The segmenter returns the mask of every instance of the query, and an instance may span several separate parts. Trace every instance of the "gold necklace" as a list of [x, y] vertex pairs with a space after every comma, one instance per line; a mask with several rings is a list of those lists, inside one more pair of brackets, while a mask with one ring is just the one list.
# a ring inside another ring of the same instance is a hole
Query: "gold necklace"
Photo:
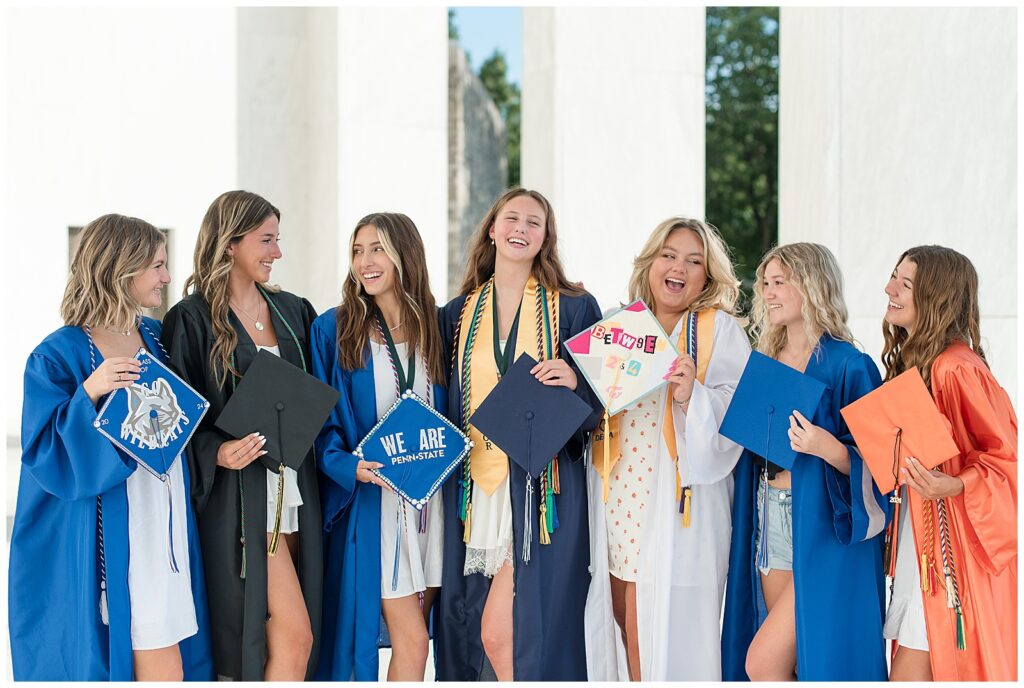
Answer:
[[254, 318], [238, 304], [233, 302], [229, 302], [233, 306], [247, 317], [252, 320], [257, 331], [264, 331], [264, 326], [259, 317], [262, 311], [262, 299], [259, 299], [258, 305], [257, 316]]

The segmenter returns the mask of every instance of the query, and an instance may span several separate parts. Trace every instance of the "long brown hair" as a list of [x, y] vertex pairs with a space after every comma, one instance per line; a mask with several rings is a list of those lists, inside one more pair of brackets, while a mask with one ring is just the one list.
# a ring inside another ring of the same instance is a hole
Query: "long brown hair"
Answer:
[[[229, 320], [229, 277], [234, 261], [226, 250], [273, 215], [280, 221], [280, 211], [258, 194], [236, 189], [220, 195], [209, 207], [201, 223], [193, 258], [194, 272], [186, 280], [183, 292], [186, 296], [193, 291], [201, 296], [210, 308], [214, 339], [210, 354], [211, 368], [219, 385], [223, 386], [229, 372], [239, 378], [240, 374], [231, 364], [231, 356], [237, 345], [238, 336]], [[263, 283], [263, 288], [269, 291], [277, 291], [277, 287]]]
[[519, 196], [529, 196], [540, 204], [545, 213], [545, 234], [540, 251], [534, 259], [531, 273], [545, 288], [557, 290], [567, 295], [578, 296], [586, 293], [566, 278], [558, 255], [557, 244], [557, 227], [553, 210], [549, 202], [540, 192], [519, 187], [512, 187], [495, 201], [481, 223], [469, 246], [467, 263], [463, 281], [458, 292], [466, 296], [493, 276], [495, 267], [496, 249], [489, 235], [490, 230], [506, 203]]
[[130, 294], [130, 288], [134, 278], [149, 268], [158, 250], [166, 243], [163, 234], [152, 225], [140, 219], [116, 214], [106, 214], [88, 223], [82, 231], [79, 244], [71, 264], [67, 283], [60, 310], [61, 317], [66, 325], [75, 326], [89, 325], [105, 327], [119, 331], [126, 331], [133, 328], [142, 308]]
[[963, 341], [988, 365], [980, 341], [980, 313], [978, 301], [978, 275], [970, 260], [955, 250], [937, 245], [912, 247], [901, 255], [895, 266], [908, 259], [917, 265], [911, 292], [915, 309], [915, 321], [911, 332], [882, 320], [884, 343], [882, 356], [887, 381], [914, 366], [918, 367], [926, 384], [930, 388], [931, 367], [936, 357], [955, 341]]
[[660, 223], [653, 231], [634, 261], [634, 267], [629, 283], [629, 302], [641, 299], [652, 309], [655, 305], [649, 278], [650, 268], [662, 250], [667, 239], [675, 230], [688, 229], [697, 234], [703, 245], [707, 282], [688, 309], [694, 312], [714, 308], [735, 316], [740, 283], [736, 276], [727, 248], [715, 227], [700, 220], [682, 217], [672, 217]]
[[[443, 383], [445, 375], [442, 360], [442, 346], [437, 317], [435, 300], [430, 288], [424, 245], [417, 228], [410, 218], [400, 213], [372, 213], [359, 220], [352, 233], [349, 243], [350, 262], [354, 256], [354, 241], [359, 230], [368, 225], [375, 227], [385, 253], [395, 266], [397, 274], [394, 287], [400, 310], [400, 322], [406, 323], [407, 347], [410, 354], [420, 349], [431, 382]], [[340, 366], [351, 371], [365, 366], [364, 351], [372, 331], [377, 330], [373, 297], [367, 294], [355, 274], [353, 263], [342, 289], [342, 300], [337, 313], [337, 344]]]
[[756, 350], [775, 358], [787, 343], [787, 327], [773, 326], [768, 319], [763, 283], [765, 269], [772, 260], [778, 260], [783, 272], [803, 297], [801, 311], [805, 332], [812, 348], [824, 332], [835, 339], [852, 343], [854, 339], [847, 323], [848, 313], [843, 294], [843, 280], [837, 260], [828, 248], [820, 244], [800, 242], [775, 247], [765, 254], [756, 270], [751, 317], [753, 325], [751, 331], [756, 341]]

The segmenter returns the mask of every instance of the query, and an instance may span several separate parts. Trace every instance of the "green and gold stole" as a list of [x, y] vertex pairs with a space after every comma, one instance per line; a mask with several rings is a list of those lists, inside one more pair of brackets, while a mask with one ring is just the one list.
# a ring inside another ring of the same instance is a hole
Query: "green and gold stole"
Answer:
[[[684, 322], [676, 348], [684, 351], [694, 360], [696, 367], [696, 379], [703, 384], [710, 359], [714, 332], [715, 309], [708, 308], [698, 313], [688, 312], [684, 315]], [[598, 428], [593, 434], [592, 455], [594, 468], [602, 478], [604, 502], [608, 500], [608, 483], [612, 469], [621, 456], [619, 432], [622, 412], [610, 417], [606, 413]], [[679, 504], [684, 527], [690, 526], [692, 486], [682, 484], [678, 467], [679, 455], [676, 440], [674, 420], [670, 398], [665, 405], [662, 432], [669, 454], [675, 466], [676, 500]]]
[[[458, 322], [456, 336], [457, 347], [453, 353], [453, 375], [458, 373], [461, 385], [461, 413], [463, 429], [473, 441], [473, 448], [463, 463], [462, 476], [459, 485], [459, 514], [464, 524], [464, 542], [469, 542], [472, 520], [472, 489], [474, 482], [488, 495], [492, 494], [507, 476], [509, 469], [507, 455], [476, 428], [468, 420], [499, 381], [500, 375], [494, 353], [494, 342], [490, 335], [497, 326], [494, 304], [494, 277], [468, 295]], [[538, 362], [558, 357], [558, 292], [544, 288], [532, 275], [526, 284], [517, 319], [519, 323], [515, 346], [509, 361], [513, 361], [524, 352], [534, 353]], [[549, 544], [551, 534], [557, 526], [553, 494], [559, 494], [557, 456], [540, 475], [540, 544]]]

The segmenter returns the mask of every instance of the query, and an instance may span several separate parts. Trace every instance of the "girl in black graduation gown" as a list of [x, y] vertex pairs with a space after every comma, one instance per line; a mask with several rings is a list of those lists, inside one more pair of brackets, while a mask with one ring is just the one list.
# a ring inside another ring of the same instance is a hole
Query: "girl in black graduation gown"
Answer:
[[[444, 486], [444, 555], [436, 643], [438, 679], [445, 680], [480, 680], [486, 656], [499, 680], [587, 680], [584, 629], [584, 610], [589, 582], [587, 491], [583, 457], [586, 433], [597, 425], [600, 406], [560, 345], [601, 318], [597, 300], [565, 278], [557, 254], [556, 224], [549, 202], [537, 192], [514, 187], [495, 202], [473, 240], [461, 293], [442, 310], [440, 318], [447, 363], [455, 362], [450, 375], [448, 417], [462, 428], [464, 402], [471, 414], [496, 383], [500, 372], [493, 348], [505, 340], [506, 362], [526, 352], [541, 362], [533, 371], [539, 380], [572, 389], [596, 409], [540, 477], [534, 479], [533, 513], [526, 516], [526, 472], [469, 427], [475, 446], [467, 462]], [[533, 521], [529, 564], [523, 561], [524, 516]]]
[[[213, 425], [260, 347], [277, 346], [280, 357], [308, 371], [310, 364], [308, 333], [316, 314], [309, 301], [268, 285], [272, 263], [282, 255], [278, 246], [279, 211], [264, 199], [247, 191], [230, 191], [215, 199], [201, 225], [194, 256], [194, 272], [186, 282], [186, 296], [164, 318], [162, 338], [175, 370], [212, 404], [191, 442], [192, 495], [199, 527], [212, 625], [215, 670], [218, 677], [239, 680], [304, 680], [316, 667], [322, 603], [322, 566], [321, 517], [315, 460], [311, 450], [296, 473], [286, 473], [286, 524], [274, 555], [267, 555], [272, 527], [268, 521], [268, 471], [260, 461], [266, 439], [255, 433], [237, 441]], [[297, 509], [297, 532], [287, 532], [295, 527], [295, 486], [302, 500]]]

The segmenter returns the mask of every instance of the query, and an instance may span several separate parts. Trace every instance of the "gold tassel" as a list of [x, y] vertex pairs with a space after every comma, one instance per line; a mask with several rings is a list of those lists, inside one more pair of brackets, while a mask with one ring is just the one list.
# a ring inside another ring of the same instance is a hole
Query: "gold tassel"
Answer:
[[550, 536], [547, 529], [546, 512], [546, 505], [544, 500], [542, 499], [540, 504], [539, 517], [540, 528], [539, 533], [539, 541], [541, 545], [548, 545], [551, 543]]
[[928, 556], [926, 552], [922, 552], [920, 556], [920, 586], [922, 591], [927, 594], [931, 594], [931, 589], [928, 566]]
[[467, 544], [470, 540], [471, 532], [471, 521], [472, 503], [470, 502], [466, 507], [466, 516], [464, 522], [464, 531], [463, 542]]
[[268, 555], [272, 556], [276, 555], [280, 538], [280, 532], [282, 516], [284, 484], [285, 475], [284, 471], [285, 467], [283, 463], [279, 466], [279, 473], [275, 511], [275, 515], [274, 526], [270, 543], [268, 550]]
[[684, 493], [684, 503], [682, 519], [684, 528], [689, 528], [691, 523], [691, 503], [692, 487], [686, 487]]
[[560, 495], [560, 481], [558, 459], [556, 456], [552, 462], [552, 488], [553, 494]]

